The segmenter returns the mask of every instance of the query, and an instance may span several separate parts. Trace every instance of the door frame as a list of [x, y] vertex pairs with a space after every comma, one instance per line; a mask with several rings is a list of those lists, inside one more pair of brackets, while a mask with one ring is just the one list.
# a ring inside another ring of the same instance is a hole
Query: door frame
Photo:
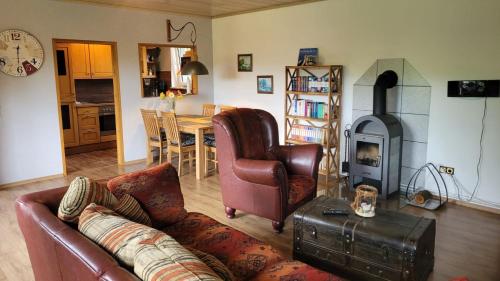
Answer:
[[118, 165], [122, 165], [125, 163], [124, 158], [123, 131], [121, 99], [118, 62], [117, 42], [109, 41], [77, 40], [79, 39], [61, 39], [53, 38], [52, 43], [54, 66], [54, 77], [56, 84], [57, 103], [58, 119], [60, 135], [61, 154], [62, 158], [63, 174], [65, 176], [67, 175], [66, 158], [64, 143], [64, 137], [62, 123], [62, 117], [59, 84], [57, 80], [58, 73], [57, 70], [57, 49], [56, 45], [59, 43], [66, 43], [101, 44], [110, 45], [112, 49], [113, 79], [113, 84], [115, 111], [117, 158]]

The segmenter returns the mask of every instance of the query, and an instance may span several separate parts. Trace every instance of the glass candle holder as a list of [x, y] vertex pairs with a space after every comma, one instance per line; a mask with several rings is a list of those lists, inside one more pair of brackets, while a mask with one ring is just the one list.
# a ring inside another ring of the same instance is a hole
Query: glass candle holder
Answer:
[[354, 202], [351, 204], [351, 208], [353, 209], [356, 214], [362, 217], [371, 217], [375, 216], [376, 201], [378, 193], [378, 191], [375, 187], [367, 185], [361, 185], [356, 188], [356, 193]]

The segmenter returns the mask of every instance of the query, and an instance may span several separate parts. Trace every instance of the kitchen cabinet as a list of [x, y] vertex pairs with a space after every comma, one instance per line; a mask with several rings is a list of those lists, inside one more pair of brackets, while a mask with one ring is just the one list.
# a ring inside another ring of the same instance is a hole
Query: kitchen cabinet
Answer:
[[70, 66], [73, 79], [97, 79], [104, 78], [109, 79], [113, 78], [113, 70], [112, 49], [112, 45], [91, 44], [75, 43], [71, 43], [69, 48]]
[[78, 117], [79, 141], [80, 145], [89, 144], [100, 143], [99, 113], [99, 108], [96, 106], [89, 107], [77, 107]]
[[67, 103], [63, 102], [61, 105], [61, 115], [63, 132], [64, 144], [65, 147], [71, 147], [79, 145], [79, 132], [77, 119], [77, 115], [76, 106], [74, 102]]
[[113, 70], [112, 51], [111, 45], [90, 44], [89, 47], [90, 58], [91, 74], [92, 78], [112, 78], [113, 74]]
[[69, 54], [71, 69], [72, 79], [90, 79], [91, 77], [90, 59], [89, 50], [89, 45], [81, 43], [70, 43]]
[[74, 86], [73, 79], [71, 79], [70, 71], [69, 56], [69, 46], [66, 44], [58, 44], [56, 48], [57, 70], [57, 80], [59, 88], [60, 98], [60, 102], [75, 102], [75, 91]]

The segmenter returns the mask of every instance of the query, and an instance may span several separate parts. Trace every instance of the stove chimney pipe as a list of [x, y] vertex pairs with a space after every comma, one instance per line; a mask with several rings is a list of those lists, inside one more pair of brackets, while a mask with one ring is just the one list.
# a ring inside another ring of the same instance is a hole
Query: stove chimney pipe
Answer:
[[386, 103], [387, 89], [392, 88], [396, 85], [398, 80], [398, 76], [393, 70], [388, 70], [378, 76], [376, 82], [374, 86], [373, 101], [373, 115], [382, 115], [386, 114]]

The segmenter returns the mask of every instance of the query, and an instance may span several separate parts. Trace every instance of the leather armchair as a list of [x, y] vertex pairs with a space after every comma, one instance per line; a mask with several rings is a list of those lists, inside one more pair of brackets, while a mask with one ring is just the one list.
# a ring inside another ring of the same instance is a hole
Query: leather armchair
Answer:
[[257, 215], [272, 220], [273, 229], [277, 232], [282, 231], [286, 217], [303, 204], [313, 199], [316, 195], [317, 187], [318, 167], [323, 155], [322, 145], [313, 144], [290, 146], [279, 146], [278, 127], [276, 121], [271, 114], [263, 110], [242, 108], [232, 110], [222, 112], [213, 117], [214, 131], [216, 140], [221, 190], [227, 218], [234, 218], [236, 209]]

